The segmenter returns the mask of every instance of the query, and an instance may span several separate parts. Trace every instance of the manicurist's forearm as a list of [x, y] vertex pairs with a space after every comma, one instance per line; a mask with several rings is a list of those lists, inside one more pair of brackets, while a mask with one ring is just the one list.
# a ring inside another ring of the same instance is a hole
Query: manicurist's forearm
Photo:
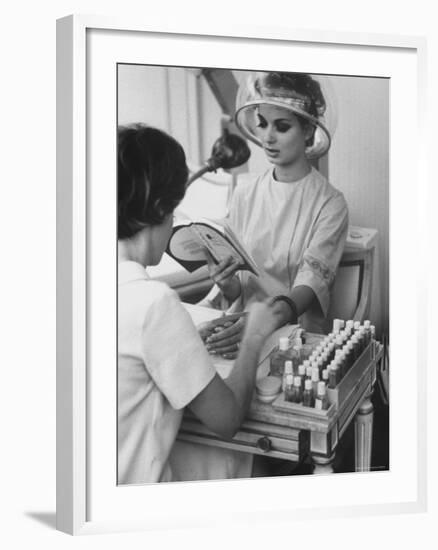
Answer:
[[244, 419], [250, 403], [254, 385], [259, 354], [264, 337], [254, 338], [248, 337], [242, 344], [239, 356], [230, 375], [226, 380], [222, 380], [217, 374], [200, 394], [193, 399], [189, 406], [194, 414], [212, 431], [224, 438], [231, 439], [238, 429]]
[[259, 357], [265, 338], [257, 335], [249, 335], [244, 337], [240, 345], [239, 354], [232, 371], [230, 375], [225, 381], [227, 385], [233, 392], [240, 409], [240, 415], [239, 424], [242, 422], [251, 402], [255, 378], [258, 365]]
[[192, 401], [189, 406], [192, 410], [208, 428], [223, 437], [231, 438], [242, 422], [250, 405], [258, 364], [259, 355], [265, 340], [275, 329], [276, 321], [272, 306], [266, 303], [257, 303], [252, 306], [247, 318], [244, 336], [240, 347], [239, 354], [230, 376], [224, 381], [216, 374], [211, 381]]

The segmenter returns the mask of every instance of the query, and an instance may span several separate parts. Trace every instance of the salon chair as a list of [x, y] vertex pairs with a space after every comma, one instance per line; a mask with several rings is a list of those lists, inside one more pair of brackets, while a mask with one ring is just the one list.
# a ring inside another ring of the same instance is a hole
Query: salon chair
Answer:
[[328, 321], [327, 332], [331, 328], [332, 320], [336, 318], [343, 319], [350, 319], [362, 321], [368, 318], [369, 314], [373, 280], [374, 262], [377, 239], [377, 230], [368, 228], [350, 226], [346, 244], [339, 266], [331, 294], [331, 303], [328, 313]]

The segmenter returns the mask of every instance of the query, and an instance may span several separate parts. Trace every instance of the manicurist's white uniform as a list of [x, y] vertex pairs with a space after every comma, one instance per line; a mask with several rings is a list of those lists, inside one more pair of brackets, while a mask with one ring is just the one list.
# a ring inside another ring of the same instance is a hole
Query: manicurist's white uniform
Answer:
[[136, 262], [127, 261], [119, 264], [118, 269], [118, 484], [138, 484], [173, 480], [173, 475], [168, 461], [181, 421], [183, 408], [195, 398], [216, 375], [210, 358], [189, 315], [180, 302], [176, 293], [163, 283], [149, 279], [144, 268]]
[[337, 267], [343, 252], [348, 229], [348, 210], [343, 194], [328, 183], [325, 177], [314, 168], [303, 178], [294, 182], [282, 182], [275, 180], [272, 167], [259, 177], [239, 182], [232, 197], [228, 220], [232, 228], [255, 261], [260, 271], [259, 278], [246, 271], [239, 271], [242, 292], [241, 299], [245, 308], [254, 301], [262, 301], [268, 297], [289, 293], [295, 286], [306, 285], [313, 290], [318, 300], [299, 320], [308, 331], [322, 332], [324, 327], [324, 317], [327, 313], [330, 296], [330, 288], [334, 280]]

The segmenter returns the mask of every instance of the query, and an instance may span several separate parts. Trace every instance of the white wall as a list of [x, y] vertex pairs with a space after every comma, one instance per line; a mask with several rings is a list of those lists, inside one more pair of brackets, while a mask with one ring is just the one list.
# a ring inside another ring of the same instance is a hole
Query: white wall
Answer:
[[389, 282], [389, 123], [389, 79], [367, 78], [333, 77], [331, 80], [338, 105], [338, 122], [329, 156], [328, 169], [330, 181], [343, 192], [349, 206], [350, 222], [353, 225], [376, 228], [379, 233], [376, 260], [377, 265], [374, 274], [374, 285], [371, 302], [371, 317], [379, 329], [388, 330]]
[[[198, 165], [208, 157], [212, 142], [220, 135], [220, 110], [205, 82], [199, 76], [199, 71], [189, 69], [172, 67], [161, 67], [121, 64], [118, 68], [118, 118], [119, 124], [142, 122], [155, 126], [171, 134], [182, 144], [190, 161]], [[200, 116], [201, 111], [208, 115]]]

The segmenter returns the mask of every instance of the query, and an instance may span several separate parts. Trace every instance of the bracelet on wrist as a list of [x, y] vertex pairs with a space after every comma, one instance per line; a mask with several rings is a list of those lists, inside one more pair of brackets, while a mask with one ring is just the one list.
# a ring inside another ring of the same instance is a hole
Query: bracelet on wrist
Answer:
[[276, 295], [272, 300], [272, 304], [276, 303], [281, 301], [286, 303], [289, 307], [291, 311], [291, 319], [288, 321], [292, 324], [296, 324], [298, 321], [298, 312], [296, 304], [294, 303], [292, 299], [285, 295]]

